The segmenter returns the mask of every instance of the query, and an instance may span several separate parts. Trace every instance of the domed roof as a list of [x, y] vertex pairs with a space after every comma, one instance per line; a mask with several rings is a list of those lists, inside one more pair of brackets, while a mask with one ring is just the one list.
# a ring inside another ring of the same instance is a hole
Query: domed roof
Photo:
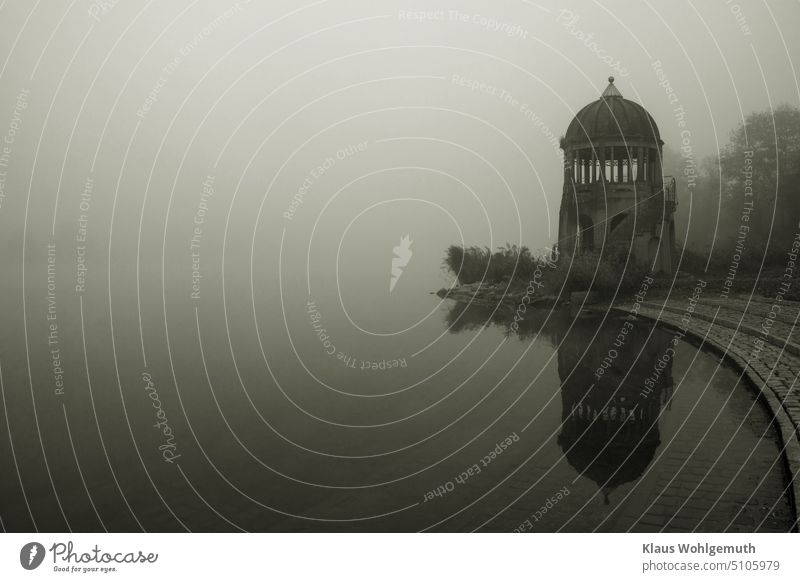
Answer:
[[564, 140], [564, 145], [571, 146], [593, 142], [598, 138], [605, 138], [610, 140], [641, 139], [661, 143], [658, 127], [650, 114], [639, 104], [624, 98], [614, 84], [614, 78], [609, 76], [609, 85], [599, 99], [583, 107], [576, 115], [568, 127]]

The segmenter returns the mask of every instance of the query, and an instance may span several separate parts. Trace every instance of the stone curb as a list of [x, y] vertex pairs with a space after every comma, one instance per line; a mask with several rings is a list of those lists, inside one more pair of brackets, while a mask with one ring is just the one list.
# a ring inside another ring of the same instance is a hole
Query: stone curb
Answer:
[[[782, 339], [772, 335], [763, 336], [764, 341], [782, 349], [791, 354], [800, 357], [800, 345], [790, 341]], [[737, 326], [723, 319], [715, 319], [711, 316], [696, 311], [691, 314], [693, 318], [701, 319], [707, 322], [734, 330], [736, 330]], [[685, 310], [667, 305], [650, 302], [643, 302], [641, 306], [656, 310], [663, 310], [670, 313], [683, 314]], [[746, 332], [748, 336], [761, 337], [763, 334], [757, 329], [742, 322], [738, 326], [739, 330]]]
[[[782, 405], [781, 400], [768, 385], [766, 381], [749, 366], [746, 359], [708, 335], [693, 329], [691, 324], [686, 334], [698, 342], [708, 345], [731, 363], [744, 374], [755, 391], [763, 397], [777, 425], [783, 447], [782, 451], [790, 482], [790, 503], [794, 512], [795, 521], [792, 531], [798, 532], [798, 517], [800, 517], [800, 444], [797, 426], [800, 419], [792, 419]], [[676, 323], [660, 318], [655, 314], [650, 315], [640, 310], [638, 316], [652, 320], [670, 329], [682, 331], [679, 318]], [[631, 311], [622, 306], [614, 306], [612, 309], [631, 315]], [[646, 309], [655, 309], [647, 305]], [[711, 320], [703, 318], [706, 322]], [[722, 325], [730, 329], [736, 329]], [[675, 310], [664, 310], [671, 312]]]

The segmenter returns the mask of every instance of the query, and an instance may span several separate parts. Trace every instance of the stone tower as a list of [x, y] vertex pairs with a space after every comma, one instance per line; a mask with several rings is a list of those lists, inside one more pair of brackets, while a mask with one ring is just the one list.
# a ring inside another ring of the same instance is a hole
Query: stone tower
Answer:
[[599, 99], [583, 107], [572, 120], [561, 143], [564, 154], [564, 183], [559, 218], [558, 252], [563, 261], [575, 254], [594, 252], [606, 257], [619, 253], [631, 253], [629, 264], [650, 271], [672, 274], [674, 262], [674, 240], [675, 180], [662, 174], [662, 141], [656, 124], [651, 115], [640, 105], [624, 98], [614, 84], [614, 78], [609, 76], [609, 84]]

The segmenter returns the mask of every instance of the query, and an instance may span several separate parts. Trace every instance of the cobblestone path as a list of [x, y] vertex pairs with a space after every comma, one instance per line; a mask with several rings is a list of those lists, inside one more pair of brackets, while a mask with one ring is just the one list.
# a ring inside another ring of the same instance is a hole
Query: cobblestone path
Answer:
[[[798, 438], [800, 427], [800, 393], [797, 380], [800, 368], [800, 332], [797, 328], [800, 317], [800, 303], [759, 298], [700, 299], [688, 317], [689, 297], [672, 297], [668, 300], [658, 299], [641, 303], [639, 316], [656, 320], [667, 326], [687, 331], [687, 336], [720, 352], [737, 366], [761, 395], [771, 411], [778, 428], [791, 482], [790, 493], [796, 519], [800, 494], [800, 445]], [[660, 529], [661, 520], [652, 520], [653, 529]], [[621, 305], [617, 308], [629, 312], [633, 305]]]

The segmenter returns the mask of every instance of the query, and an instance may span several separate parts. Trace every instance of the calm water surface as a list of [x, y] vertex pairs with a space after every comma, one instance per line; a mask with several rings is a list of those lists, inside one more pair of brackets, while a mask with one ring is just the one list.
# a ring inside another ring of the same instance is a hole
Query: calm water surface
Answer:
[[[318, 297], [296, 284], [291, 294], [263, 276], [267, 293], [247, 300], [193, 304], [176, 292], [143, 291], [143, 337], [129, 296], [114, 311], [112, 336], [108, 313], [85, 307], [82, 333], [80, 310], [63, 308], [59, 322], [68, 341], [61, 349], [68, 376], [64, 397], [54, 399], [47, 364], [32, 367], [32, 390], [24, 365], [4, 369], [5, 396], [16, 459], [26, 491], [23, 498], [10, 449], [5, 447], [2, 516], [8, 529], [31, 529], [31, 515], [39, 528], [50, 530], [300, 530], [304, 531], [423, 530], [469, 531], [788, 530], [792, 521], [777, 437], [766, 412], [737, 374], [717, 357], [643, 321], [620, 316], [573, 319], [563, 312], [528, 311], [518, 333], [511, 333], [509, 312], [445, 301], [427, 293], [423, 282], [396, 297], [368, 289], [375, 299], [348, 302], [353, 278], [343, 277], [338, 294], [327, 280]], [[31, 338], [46, 336], [41, 317], [30, 325]], [[42, 363], [48, 358], [38, 343], [32, 353]]]

